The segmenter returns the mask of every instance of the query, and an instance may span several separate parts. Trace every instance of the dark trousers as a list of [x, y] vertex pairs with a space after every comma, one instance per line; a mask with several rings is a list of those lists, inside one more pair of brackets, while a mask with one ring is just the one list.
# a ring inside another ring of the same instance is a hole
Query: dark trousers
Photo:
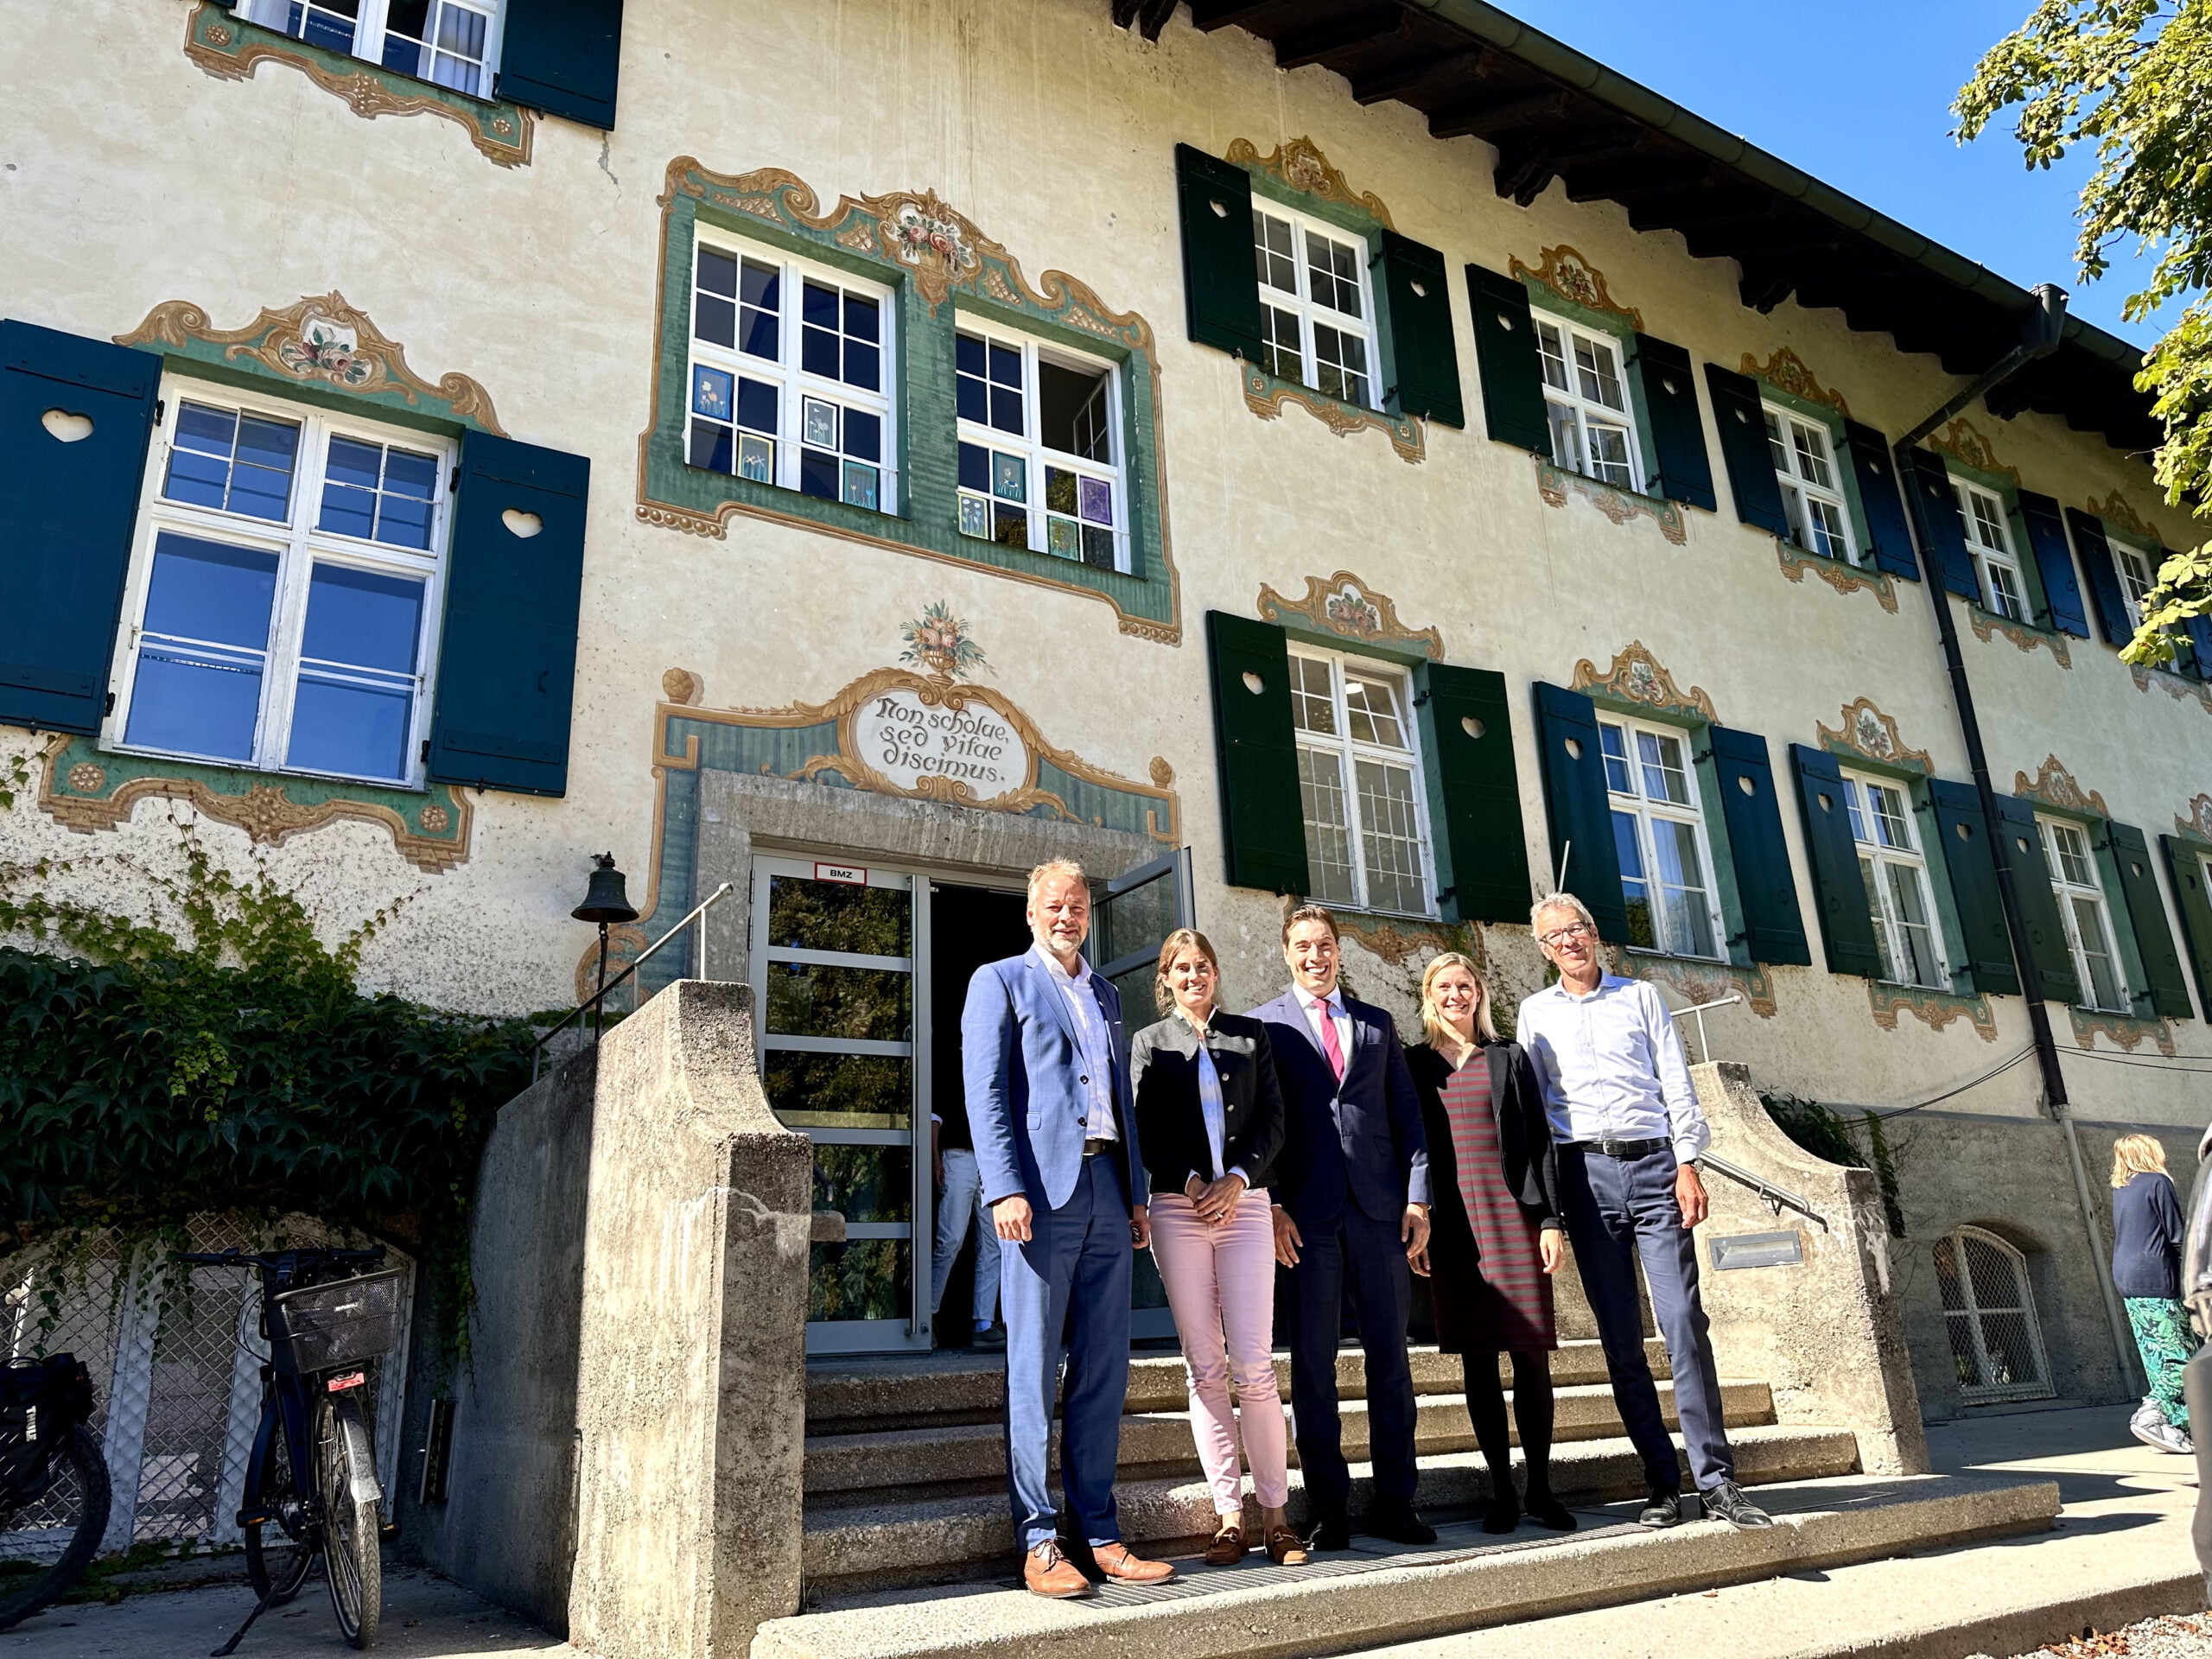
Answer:
[[1282, 1300], [1287, 1328], [1281, 1333], [1291, 1356], [1291, 1397], [1294, 1432], [1307, 1498], [1316, 1513], [1346, 1510], [1351, 1478], [1343, 1451], [1336, 1367], [1347, 1294], [1357, 1320], [1365, 1363], [1370, 1442], [1376, 1501], [1410, 1504], [1415, 1488], [1415, 1404], [1406, 1346], [1411, 1282], [1398, 1221], [1377, 1222], [1348, 1204], [1335, 1224], [1302, 1228], [1299, 1266], [1287, 1270], [1290, 1294]]
[[1694, 1234], [1683, 1226], [1674, 1188], [1678, 1166], [1671, 1149], [1634, 1159], [1618, 1159], [1567, 1147], [1558, 1154], [1564, 1223], [1599, 1328], [1618, 1411], [1654, 1488], [1679, 1489], [1681, 1471], [1661, 1413], [1656, 1386], [1644, 1352], [1635, 1266], [1640, 1257], [1656, 1323], [1669, 1351], [1680, 1427], [1696, 1487], [1703, 1491], [1734, 1477], [1707, 1319], [1701, 1306]]

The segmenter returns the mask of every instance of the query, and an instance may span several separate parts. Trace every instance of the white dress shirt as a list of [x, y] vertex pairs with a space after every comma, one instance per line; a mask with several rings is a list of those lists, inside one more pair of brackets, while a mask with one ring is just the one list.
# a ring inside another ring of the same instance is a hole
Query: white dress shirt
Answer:
[[1352, 1056], [1352, 1022], [1344, 1006], [1340, 988], [1332, 988], [1325, 998], [1315, 998], [1301, 988], [1294, 988], [1294, 994], [1304, 1014], [1315, 1043], [1326, 1058], [1326, 1048], [1320, 1023], [1325, 1007], [1335, 1027], [1347, 1074]]
[[1587, 995], [1576, 996], [1558, 982], [1521, 1003], [1515, 1036], [1528, 1052], [1538, 1078], [1554, 1139], [1560, 1141], [1671, 1140], [1677, 1160], [1688, 1164], [1710, 1144], [1711, 1133], [1698, 1104], [1679, 1033], [1656, 988], [1648, 983], [1608, 974]]
[[1072, 973], [1063, 969], [1053, 955], [1040, 944], [1032, 947], [1065, 998], [1076, 1030], [1083, 1072], [1078, 1075], [1087, 1099], [1086, 1140], [1118, 1140], [1112, 1092], [1112, 1049], [1108, 1024], [1090, 983], [1090, 970], [1086, 961], [1078, 954]]

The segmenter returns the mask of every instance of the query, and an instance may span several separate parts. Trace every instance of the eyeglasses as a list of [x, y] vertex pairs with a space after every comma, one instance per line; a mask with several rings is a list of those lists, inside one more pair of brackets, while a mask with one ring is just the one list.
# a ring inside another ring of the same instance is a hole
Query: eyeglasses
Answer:
[[1538, 936], [1538, 942], [1544, 946], [1556, 947], [1567, 940], [1591, 937], [1594, 931], [1588, 925], [1579, 922], [1567, 927]]

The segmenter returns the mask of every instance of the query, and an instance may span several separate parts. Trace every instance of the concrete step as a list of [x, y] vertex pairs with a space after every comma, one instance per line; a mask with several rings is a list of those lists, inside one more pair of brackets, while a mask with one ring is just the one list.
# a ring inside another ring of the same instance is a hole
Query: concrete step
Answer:
[[[967, 1421], [997, 1421], [1003, 1407], [1003, 1356], [955, 1350], [925, 1355], [817, 1360], [810, 1364], [806, 1382], [809, 1435]], [[1136, 1412], [1179, 1409], [1186, 1401], [1185, 1373], [1181, 1356], [1173, 1352], [1133, 1353], [1127, 1410]], [[1554, 1386], [1564, 1388], [1605, 1383], [1609, 1375], [1598, 1342], [1565, 1341], [1550, 1359]], [[1409, 1351], [1417, 1393], [1458, 1393], [1463, 1387], [1460, 1359], [1430, 1346]], [[1363, 1360], [1357, 1348], [1340, 1350], [1338, 1363], [1339, 1393], [1345, 1399], [1364, 1398]], [[1663, 1342], [1650, 1338], [1644, 1347], [1656, 1377], [1670, 1376]], [[1279, 1388], [1288, 1397], [1288, 1356], [1275, 1356]], [[1501, 1372], [1510, 1384], [1510, 1368], [1501, 1360]]]
[[[984, 1422], [809, 1436], [805, 1448], [805, 1491], [811, 1495], [898, 1487], [912, 1497], [928, 1486], [1000, 1478], [1004, 1471], [1003, 1430], [995, 1417]], [[1128, 1412], [1122, 1420], [1119, 1459], [1122, 1470], [1197, 1474], [1199, 1468], [1183, 1394], [1179, 1390], [1173, 1409]], [[1610, 1386], [1586, 1384], [1555, 1389], [1555, 1444], [1614, 1437], [1624, 1433]], [[1417, 1448], [1422, 1456], [1474, 1449], [1476, 1443], [1461, 1393], [1423, 1393], [1418, 1397]], [[1730, 1429], [1772, 1421], [1771, 1392], [1764, 1382], [1723, 1382], [1724, 1407]], [[1363, 1398], [1344, 1401], [1341, 1410], [1345, 1452], [1352, 1458], [1364, 1456], [1369, 1442], [1368, 1404]], [[1671, 1382], [1659, 1384], [1660, 1403], [1670, 1428], [1677, 1420]]]
[[[936, 1497], [890, 1496], [880, 1491], [810, 1497], [804, 1522], [802, 1573], [817, 1587], [944, 1582], [1007, 1568], [1015, 1548], [1001, 1474], [962, 1494]], [[1857, 1440], [1848, 1430], [1768, 1426], [1743, 1428], [1732, 1433], [1738, 1480], [1748, 1486], [1848, 1475], [1858, 1469]], [[1121, 1481], [1116, 1492], [1123, 1535], [1134, 1545], [1163, 1548], [1202, 1541], [1214, 1529], [1215, 1512], [1210, 1490], [1201, 1479], [1169, 1476]], [[1644, 1491], [1641, 1462], [1625, 1437], [1561, 1444], [1552, 1457], [1553, 1487], [1570, 1504], [1630, 1497]], [[1461, 1452], [1422, 1459], [1419, 1503], [1431, 1518], [1467, 1513], [1490, 1497], [1489, 1476], [1478, 1453]], [[1371, 1471], [1355, 1462], [1351, 1507], [1355, 1516], [1366, 1509], [1371, 1491]], [[1294, 1521], [1306, 1517], [1301, 1471], [1292, 1469], [1289, 1510]], [[1248, 1503], [1248, 1522], [1257, 1527], [1257, 1511]]]
[[1631, 1506], [1583, 1516], [1584, 1531], [1566, 1538], [1524, 1530], [1495, 1540], [1468, 1522], [1444, 1529], [1436, 1546], [1412, 1551], [1361, 1539], [1359, 1548], [1298, 1569], [1275, 1568], [1262, 1556], [1226, 1569], [1185, 1561], [1181, 1582], [1141, 1592], [1114, 1586], [1088, 1601], [1055, 1604], [1006, 1587], [817, 1596], [815, 1611], [762, 1624], [752, 1644], [753, 1659], [964, 1659], [981, 1655], [1115, 1659], [1159, 1652], [1265, 1659], [1333, 1654], [1841, 1566], [1900, 1553], [2049, 1528], [2060, 1508], [2056, 1484], [1967, 1476], [1824, 1478], [1771, 1487], [1760, 1495], [1778, 1517], [1774, 1529], [1743, 1534], [1716, 1520], [1650, 1533], [1633, 1526]]

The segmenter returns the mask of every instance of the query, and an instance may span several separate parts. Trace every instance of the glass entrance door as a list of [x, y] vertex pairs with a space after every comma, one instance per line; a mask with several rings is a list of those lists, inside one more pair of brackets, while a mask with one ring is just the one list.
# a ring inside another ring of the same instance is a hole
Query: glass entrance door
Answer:
[[930, 1346], [927, 1259], [916, 1248], [931, 1236], [928, 1160], [917, 1156], [917, 1126], [928, 1124], [930, 1077], [918, 1052], [917, 1033], [930, 1030], [930, 981], [914, 964], [929, 960], [926, 885], [910, 874], [798, 859], [764, 857], [754, 860], [751, 952], [764, 1089], [780, 1120], [814, 1141], [814, 1206], [844, 1215], [846, 1243], [811, 1246], [809, 1286], [809, 1352], [885, 1351]]

